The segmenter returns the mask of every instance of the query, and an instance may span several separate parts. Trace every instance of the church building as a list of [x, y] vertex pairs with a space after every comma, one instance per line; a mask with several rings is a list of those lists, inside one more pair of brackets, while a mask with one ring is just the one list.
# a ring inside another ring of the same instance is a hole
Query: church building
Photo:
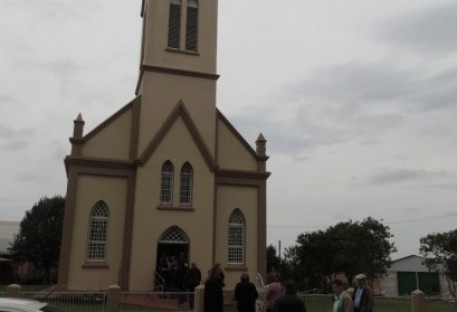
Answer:
[[253, 148], [216, 107], [217, 59], [217, 32], [218, 0], [143, 0], [141, 10], [143, 29], [139, 77], [134, 99], [85, 135], [82, 114], [75, 119], [70, 154], [65, 159], [68, 181], [58, 280], [58, 284], [70, 290], [100, 290], [117, 283], [123, 290], [152, 290], [162, 278], [161, 267], [163, 260], [177, 257], [187, 263], [196, 263], [201, 270], [203, 278], [214, 263], [220, 263], [225, 275], [226, 289], [233, 289], [243, 272], [247, 272], [252, 278], [258, 273], [266, 275], [266, 181], [270, 174], [266, 169], [266, 141], [260, 133]]

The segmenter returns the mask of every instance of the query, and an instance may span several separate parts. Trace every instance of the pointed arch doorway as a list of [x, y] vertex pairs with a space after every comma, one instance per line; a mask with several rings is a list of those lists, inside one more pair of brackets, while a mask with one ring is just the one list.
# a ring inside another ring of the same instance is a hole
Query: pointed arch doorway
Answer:
[[186, 233], [182, 229], [177, 226], [172, 226], [163, 232], [159, 238], [157, 248], [156, 271], [159, 275], [160, 282], [156, 279], [156, 288], [159, 282], [164, 290], [175, 291], [180, 290], [180, 285], [182, 285], [182, 278], [183, 280], [185, 270], [188, 264], [189, 250], [189, 239]]

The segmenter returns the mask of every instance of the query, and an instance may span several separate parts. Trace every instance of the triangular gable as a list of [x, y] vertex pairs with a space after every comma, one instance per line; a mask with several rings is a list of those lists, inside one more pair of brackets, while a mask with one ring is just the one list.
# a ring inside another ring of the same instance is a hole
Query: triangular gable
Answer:
[[407, 255], [409, 256], [405, 256], [392, 261], [392, 263], [402, 262], [403, 261], [412, 258], [410, 259], [414, 258], [418, 258], [423, 261], [424, 259], [424, 257], [416, 255]]
[[181, 117], [203, 158], [209, 169], [213, 172], [217, 167], [217, 166], [211, 153], [203, 138], [197, 128], [183, 102], [180, 100], [168, 117], [162, 126], [146, 147], [145, 149], [138, 159], [137, 162], [140, 166], [146, 163], [161, 142], [179, 117]]
[[104, 129], [118, 118], [127, 111], [131, 109], [137, 102], [140, 103], [141, 101], [141, 96], [137, 96], [137, 97], [120, 109], [104, 121], [83, 137], [83, 140], [87, 140], [93, 137]]
[[217, 108], [217, 114], [218, 120], [224, 123], [227, 127], [233, 134], [234, 136], [246, 149], [255, 159], [258, 159], [259, 157], [257, 153], [243, 137], [228, 120]]
[[389, 271], [396, 272], [426, 272], [429, 270], [428, 268], [424, 263], [425, 258], [421, 256], [414, 255], [410, 255], [410, 256], [403, 257], [394, 261], [393, 260], [390, 268]]

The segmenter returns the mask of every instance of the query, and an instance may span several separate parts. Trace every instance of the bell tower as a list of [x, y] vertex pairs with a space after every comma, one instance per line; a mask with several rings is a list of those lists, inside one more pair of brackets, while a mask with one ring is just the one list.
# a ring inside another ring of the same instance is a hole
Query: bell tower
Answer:
[[[204, 140], [213, 155], [215, 151], [216, 82], [219, 77], [216, 73], [217, 53], [217, 0], [143, 0], [142, 10], [143, 28], [140, 67], [140, 73], [136, 93], [142, 97], [140, 128], [140, 134], [154, 134], [177, 103], [181, 101], [189, 112]], [[150, 138], [140, 135], [139, 142], [139, 151], [143, 149]]]
[[68, 178], [58, 284], [70, 290], [100, 290], [116, 283], [126, 290], [139, 291], [150, 290], [154, 283], [161, 258], [167, 254], [186, 252], [188, 261], [197, 262], [202, 271], [217, 262], [222, 264], [227, 289], [235, 288], [241, 272], [266, 274], [266, 235], [267, 179], [271, 173], [266, 171], [266, 139], [260, 133], [254, 149], [216, 107], [216, 86], [218, 77], [216, 69], [217, 41], [217, 0], [142, 0], [143, 33], [139, 77], [136, 91], [137, 97], [121, 108], [88, 133], [83, 133], [84, 120], [80, 116], [75, 120], [71, 154], [66, 157], [65, 162]]

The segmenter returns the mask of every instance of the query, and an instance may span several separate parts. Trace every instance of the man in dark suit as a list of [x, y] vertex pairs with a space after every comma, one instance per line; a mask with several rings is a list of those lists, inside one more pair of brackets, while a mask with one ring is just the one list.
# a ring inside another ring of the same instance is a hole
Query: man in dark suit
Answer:
[[374, 301], [372, 289], [367, 285], [366, 278], [365, 274], [359, 274], [355, 276], [358, 286], [355, 290], [352, 297], [354, 304], [354, 312], [373, 312]]
[[258, 293], [256, 288], [254, 284], [249, 281], [249, 275], [246, 273], [242, 273], [241, 277], [241, 281], [236, 285], [235, 290], [235, 299], [237, 302], [237, 308], [239, 312], [255, 312], [255, 302], [258, 297]]
[[275, 303], [274, 312], [306, 312], [305, 304], [303, 299], [297, 296], [297, 288], [295, 284], [292, 280], [286, 280], [283, 285], [285, 290], [285, 293], [277, 299]]

